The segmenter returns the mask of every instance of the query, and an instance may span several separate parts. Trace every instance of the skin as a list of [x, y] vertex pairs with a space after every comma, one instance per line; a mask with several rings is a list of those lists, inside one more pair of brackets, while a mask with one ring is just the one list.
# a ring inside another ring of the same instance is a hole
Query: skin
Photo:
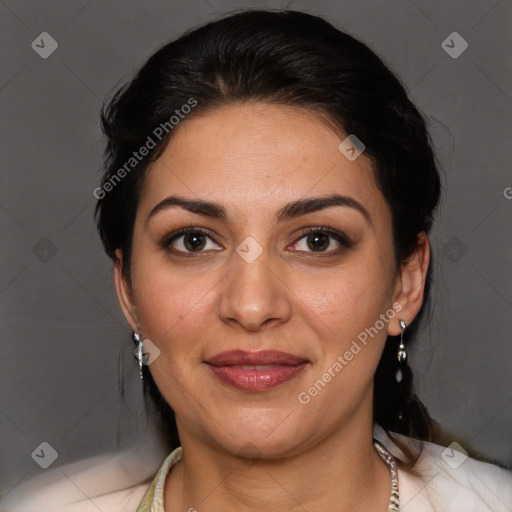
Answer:
[[[399, 318], [409, 324], [421, 308], [430, 247], [424, 232], [413, 255], [398, 268], [394, 259], [390, 209], [374, 181], [371, 162], [364, 153], [351, 162], [337, 149], [345, 135], [338, 133], [317, 114], [295, 107], [259, 103], [251, 105], [231, 105], [186, 119], [177, 127], [165, 151], [147, 171], [134, 225], [131, 288], [122, 276], [122, 252], [118, 250], [114, 278], [120, 305], [131, 328], [159, 347], [160, 354], [149, 367], [162, 394], [175, 411], [184, 457], [167, 476], [165, 491], [165, 510], [234, 511], [387, 510], [390, 490], [390, 471], [372, 448], [372, 390], [374, 374], [387, 336], [400, 334]], [[204, 365], [204, 359], [231, 348], [247, 350], [276, 349], [307, 359], [310, 363], [297, 377], [264, 392], [245, 392], [225, 385]], [[397, 302], [402, 308], [306, 406], [296, 396], [309, 388], [351, 345], [352, 341]], [[335, 193], [353, 198], [367, 209], [369, 221], [355, 208], [337, 205], [277, 223], [276, 212], [283, 204], [307, 197], [321, 197]], [[147, 218], [154, 206], [170, 195], [220, 202], [227, 210], [228, 220], [213, 219], [173, 206]], [[186, 235], [176, 239], [165, 249], [159, 242], [177, 229], [189, 226], [208, 230], [198, 256]], [[354, 245], [348, 249], [327, 234], [320, 241], [321, 249], [316, 249], [314, 237], [302, 236], [307, 227], [326, 226], [346, 234]], [[235, 250], [248, 237], [254, 238], [264, 251], [249, 264]]]

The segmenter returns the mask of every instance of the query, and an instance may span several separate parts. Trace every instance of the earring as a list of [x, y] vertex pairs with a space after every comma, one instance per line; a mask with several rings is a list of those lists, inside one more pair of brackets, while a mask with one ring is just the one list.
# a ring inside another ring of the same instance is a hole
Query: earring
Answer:
[[134, 332], [132, 335], [134, 341], [137, 346], [134, 352], [135, 355], [138, 360], [140, 378], [143, 379], [142, 369], [143, 347], [143, 342], [141, 338], [140, 334]]
[[401, 381], [403, 376], [402, 374], [401, 367], [405, 364], [407, 357], [406, 349], [404, 343], [403, 336], [404, 338], [404, 333], [406, 326], [405, 320], [399, 320], [399, 324], [402, 331], [400, 338], [400, 342], [397, 353], [397, 358], [399, 365], [399, 367], [395, 375], [395, 379], [399, 384]]

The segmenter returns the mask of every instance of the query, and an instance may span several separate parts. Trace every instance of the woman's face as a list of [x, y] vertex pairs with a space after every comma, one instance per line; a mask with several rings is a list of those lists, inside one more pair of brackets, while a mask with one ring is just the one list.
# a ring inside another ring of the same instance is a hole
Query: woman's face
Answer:
[[[401, 302], [401, 279], [395, 274], [390, 210], [374, 181], [370, 161], [364, 153], [351, 162], [338, 148], [342, 139], [317, 116], [302, 109], [260, 103], [252, 106], [229, 106], [182, 121], [168, 146], [146, 175], [134, 226], [131, 278], [133, 287], [130, 294], [116, 266], [116, 283], [122, 306], [132, 329], [141, 333], [150, 356], [150, 370], [162, 394], [175, 411], [180, 434], [237, 453], [256, 451], [270, 457], [289, 455], [312, 446], [352, 422], [371, 421], [372, 380], [388, 333], [399, 334], [398, 319], [413, 320]], [[165, 200], [172, 196], [188, 201], [214, 203], [213, 207], [192, 211]], [[343, 198], [327, 207], [311, 199], [336, 197]], [[213, 358], [226, 351], [244, 351], [223, 357]], [[181, 228], [192, 228], [189, 234], [175, 234]], [[320, 228], [323, 232], [306, 235], [310, 228]], [[262, 351], [278, 351], [289, 355], [270, 353], [253, 355]]]

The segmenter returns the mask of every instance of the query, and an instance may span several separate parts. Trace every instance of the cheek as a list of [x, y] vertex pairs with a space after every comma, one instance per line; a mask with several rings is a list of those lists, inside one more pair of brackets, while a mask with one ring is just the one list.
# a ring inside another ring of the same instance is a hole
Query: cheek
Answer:
[[320, 416], [325, 408], [329, 408], [334, 417], [340, 417], [353, 409], [370, 387], [387, 335], [387, 322], [380, 319], [390, 310], [388, 302], [391, 294], [383, 267], [376, 263], [372, 269], [363, 265], [361, 270], [344, 271], [333, 273], [329, 280], [321, 283], [317, 280], [315, 287], [311, 281], [300, 292], [302, 307], [299, 315], [306, 319], [310, 329], [317, 335], [317, 349], [318, 363], [301, 396], [309, 401], [308, 409], [312, 414], [316, 411]]
[[318, 325], [324, 324], [323, 330], [327, 336], [337, 338], [341, 341], [349, 336], [356, 336], [361, 330], [374, 324], [379, 315], [386, 311], [392, 291], [389, 287], [389, 280], [384, 267], [380, 261], [375, 259], [367, 264], [362, 260], [358, 265], [341, 267], [325, 275], [306, 278], [302, 276], [296, 280], [293, 289], [297, 297], [301, 297], [297, 304], [302, 304], [305, 313], [309, 310], [308, 317]]
[[[312, 411], [324, 407], [331, 407], [339, 414], [354, 405], [371, 383], [387, 336], [387, 323], [379, 319], [389, 310], [389, 300], [391, 296], [386, 269], [377, 258], [365, 261], [361, 258], [356, 266], [341, 268], [331, 274], [329, 279], [313, 279], [303, 280], [301, 287], [296, 293], [300, 298], [301, 310], [299, 314], [305, 320], [317, 339], [315, 353], [318, 358], [318, 365], [308, 384], [313, 387], [302, 390], [311, 401]], [[314, 384], [320, 380], [330, 382], [324, 387]], [[334, 404], [338, 397], [343, 397], [343, 403]]]
[[140, 255], [140, 264], [138, 269], [133, 273], [132, 280], [137, 299], [136, 308], [144, 336], [151, 339], [163, 350], [168, 351], [177, 349], [182, 345], [191, 347], [193, 333], [198, 330], [204, 331], [206, 313], [205, 309], [208, 302], [209, 294], [215, 292], [215, 285], [218, 280], [213, 274], [203, 273], [199, 278], [177, 271], [161, 263], [156, 263], [154, 259]]

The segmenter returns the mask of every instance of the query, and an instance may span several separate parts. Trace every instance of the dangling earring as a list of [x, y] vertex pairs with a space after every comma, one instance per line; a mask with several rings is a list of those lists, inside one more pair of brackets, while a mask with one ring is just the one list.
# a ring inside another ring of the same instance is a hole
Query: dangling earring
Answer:
[[[404, 333], [406, 326], [405, 320], [399, 320], [399, 324], [402, 331], [400, 337], [400, 341], [397, 352], [398, 368], [395, 375], [395, 379], [398, 384], [400, 384], [403, 378], [403, 374], [402, 370], [406, 364], [407, 355], [404, 343]], [[404, 417], [402, 408], [399, 409], [398, 416], [398, 424], [402, 421]]]
[[399, 366], [395, 375], [395, 379], [399, 384], [402, 380], [403, 375], [401, 369], [406, 362], [407, 356], [403, 338], [405, 329], [406, 328], [406, 324], [404, 320], [399, 320], [399, 324], [402, 331], [400, 338], [400, 342], [397, 353], [397, 358]]
[[141, 338], [140, 334], [134, 332], [132, 335], [134, 341], [137, 346], [136, 347], [134, 352], [137, 359], [138, 359], [140, 378], [143, 379], [142, 367], [143, 355], [143, 342]]

